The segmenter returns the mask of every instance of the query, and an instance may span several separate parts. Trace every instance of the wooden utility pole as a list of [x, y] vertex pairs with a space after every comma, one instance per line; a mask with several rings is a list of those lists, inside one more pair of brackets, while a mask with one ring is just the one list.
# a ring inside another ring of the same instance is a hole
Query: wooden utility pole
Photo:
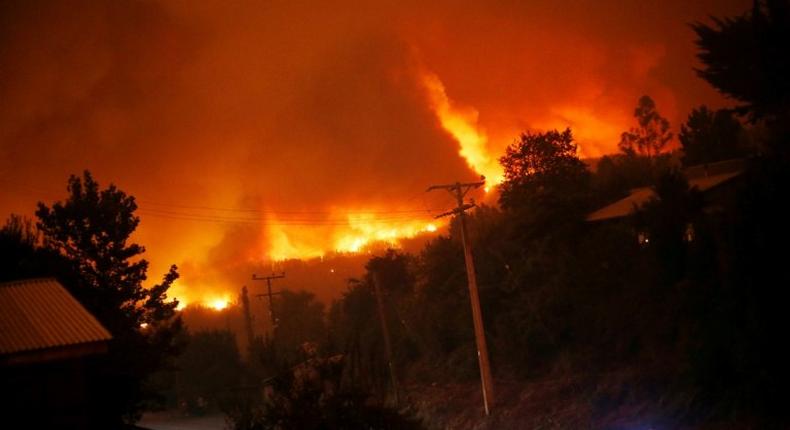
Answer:
[[251, 348], [254, 342], [254, 336], [252, 324], [252, 319], [249, 302], [247, 286], [243, 286], [241, 292], [241, 298], [244, 321], [245, 326], [244, 326], [248, 343], [248, 350]]
[[469, 204], [464, 204], [464, 196], [472, 189], [478, 188], [486, 184], [483, 176], [481, 182], [467, 183], [459, 183], [444, 185], [436, 185], [429, 187], [427, 191], [438, 189], [444, 189], [451, 193], [456, 199], [457, 207], [450, 211], [436, 216], [436, 218], [452, 215], [457, 215], [459, 220], [466, 267], [477, 350], [481, 379], [485, 414], [489, 415], [494, 402], [493, 385], [493, 379], [491, 373], [478, 290], [472, 252], [468, 237], [465, 218], [465, 211], [476, 206], [473, 201]]
[[272, 326], [272, 335], [278, 324], [278, 321], [274, 313], [273, 304], [273, 296], [276, 295], [281, 294], [281, 292], [272, 292], [272, 288], [271, 283], [273, 279], [278, 279], [285, 278], [285, 273], [283, 272], [278, 275], [273, 274], [269, 276], [258, 277], [256, 274], [253, 274], [252, 279], [257, 281], [258, 280], [265, 280], [267, 283], [267, 293], [261, 294], [257, 294], [256, 297], [268, 297], [269, 305], [269, 314]]
[[376, 295], [378, 311], [382, 333], [384, 338], [385, 350], [387, 357], [388, 364], [395, 404], [396, 408], [399, 407], [399, 403], [398, 384], [396, 374], [394, 367], [390, 337], [388, 326], [385, 315], [379, 275], [374, 272], [373, 277], [374, 290]]

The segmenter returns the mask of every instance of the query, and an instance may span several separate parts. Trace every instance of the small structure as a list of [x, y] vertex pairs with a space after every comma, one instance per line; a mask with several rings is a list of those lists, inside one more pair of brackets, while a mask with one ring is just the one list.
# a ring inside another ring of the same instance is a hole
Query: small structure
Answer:
[[[720, 192], [725, 184], [729, 184], [735, 178], [741, 175], [745, 168], [745, 160], [737, 159], [689, 167], [683, 172], [688, 181], [691, 188], [695, 188], [706, 195], [708, 201], [715, 204], [719, 198], [716, 194]], [[589, 214], [586, 219], [589, 222], [603, 222], [621, 219], [632, 215], [636, 209], [640, 208], [656, 195], [651, 187], [643, 187], [631, 190], [628, 196], [595, 211]]]
[[42, 425], [48, 428], [92, 428], [91, 411], [87, 410], [86, 400], [91, 387], [86, 376], [90, 364], [87, 359], [106, 352], [111, 335], [57, 280], [47, 278], [0, 283], [0, 379], [2, 379], [1, 399], [4, 421], [10, 423], [17, 422], [27, 428], [37, 428]]

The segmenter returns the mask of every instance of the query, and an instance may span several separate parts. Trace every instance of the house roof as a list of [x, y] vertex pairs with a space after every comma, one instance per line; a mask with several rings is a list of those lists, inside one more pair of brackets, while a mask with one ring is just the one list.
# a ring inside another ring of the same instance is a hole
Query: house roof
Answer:
[[[685, 170], [683, 174], [687, 177], [690, 188], [695, 188], [702, 192], [707, 191], [720, 185], [741, 174], [744, 165], [743, 160], [729, 160], [723, 162], [715, 163], [705, 166], [694, 166]], [[631, 215], [636, 209], [641, 207], [655, 196], [653, 189], [649, 187], [636, 188], [626, 197], [591, 213], [587, 216], [586, 220], [592, 222], [625, 217]]]
[[110, 333], [56, 280], [48, 278], [0, 283], [0, 357], [108, 341], [112, 338]]
[[650, 200], [655, 194], [652, 189], [645, 187], [632, 190], [630, 194], [626, 197], [600, 209], [588, 215], [586, 221], [599, 221], [627, 216], [633, 212], [635, 208], [640, 207]]

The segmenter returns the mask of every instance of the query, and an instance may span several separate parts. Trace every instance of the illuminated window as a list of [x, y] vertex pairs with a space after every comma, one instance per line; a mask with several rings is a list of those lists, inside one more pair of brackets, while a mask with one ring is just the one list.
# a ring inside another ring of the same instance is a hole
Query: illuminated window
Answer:
[[684, 239], [686, 242], [690, 242], [694, 241], [695, 237], [695, 231], [693, 225], [694, 224], [688, 223], [685, 230], [684, 235]]

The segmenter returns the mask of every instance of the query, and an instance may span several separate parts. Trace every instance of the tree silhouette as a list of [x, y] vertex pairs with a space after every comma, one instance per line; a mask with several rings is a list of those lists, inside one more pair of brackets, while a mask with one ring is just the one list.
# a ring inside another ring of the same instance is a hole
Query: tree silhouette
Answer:
[[656, 109], [655, 103], [649, 96], [645, 95], [640, 98], [637, 106], [634, 111], [634, 116], [638, 122], [638, 127], [632, 127], [629, 131], [622, 133], [620, 142], [618, 146], [623, 152], [629, 155], [644, 155], [648, 157], [652, 157], [658, 155], [665, 146], [672, 138], [672, 134], [669, 130], [669, 124], [668, 120], [660, 115]]
[[0, 230], [0, 281], [47, 276], [52, 276], [51, 268], [63, 260], [58, 255], [46, 252], [40, 248], [40, 234], [31, 220], [18, 215], [12, 214]]
[[210, 330], [212, 331], [200, 331], [192, 334], [186, 333], [188, 340], [183, 353], [178, 359], [179, 376], [176, 390], [179, 399], [185, 400], [189, 406], [197, 407], [199, 412], [206, 412], [200, 408], [200, 397], [207, 403], [202, 409], [207, 406], [213, 408], [226, 406], [228, 402], [233, 400], [231, 394], [241, 384], [243, 373], [242, 364], [233, 333], [229, 331]]
[[324, 305], [315, 298], [314, 294], [306, 291], [295, 291], [283, 290], [279, 296], [275, 298], [273, 305], [275, 314], [278, 320], [273, 339], [278, 359], [283, 360], [285, 365], [292, 365], [302, 361], [306, 358], [301, 354], [301, 345], [306, 342], [320, 343], [326, 338], [326, 330]]
[[175, 353], [174, 337], [181, 328], [180, 318], [175, 316], [176, 300], [167, 301], [167, 291], [179, 275], [173, 265], [160, 283], [150, 288], [143, 287], [149, 262], [139, 257], [144, 251], [143, 246], [128, 242], [140, 219], [133, 214], [136, 209], [135, 199], [112, 185], [103, 191], [87, 170], [81, 178], [72, 175], [68, 182], [68, 198], [49, 207], [40, 202], [36, 213], [45, 248], [62, 255], [72, 274], [70, 279], [64, 283], [83, 305], [91, 311], [113, 335], [108, 356], [94, 383], [103, 394], [97, 401], [96, 411], [103, 415], [107, 426], [117, 425], [123, 417], [130, 421], [135, 420], [146, 396], [144, 380]]
[[790, 3], [786, 0], [755, 0], [751, 12], [732, 18], [713, 18], [713, 26], [696, 22], [691, 26], [697, 36], [698, 57], [705, 67], [697, 70], [698, 75], [724, 94], [742, 103], [738, 110], [747, 115], [751, 121], [767, 118], [786, 117], [790, 103], [790, 34]]
[[512, 209], [530, 203], [529, 200], [565, 191], [570, 192], [589, 180], [589, 173], [585, 165], [577, 156], [577, 148], [570, 129], [561, 132], [553, 130], [542, 133], [523, 133], [518, 140], [508, 147], [505, 154], [500, 160], [505, 172], [505, 180], [501, 187], [500, 203], [504, 209]]
[[413, 260], [410, 255], [398, 252], [392, 249], [388, 249], [384, 255], [371, 258], [365, 266], [366, 272], [366, 282], [370, 283], [374, 282], [373, 278], [374, 274], [378, 276], [378, 280], [381, 284], [380, 288], [387, 293], [400, 294], [408, 293], [412, 290], [414, 282], [414, 277], [410, 270]]
[[743, 128], [739, 121], [735, 119], [730, 111], [725, 110], [711, 111], [704, 105], [692, 110], [685, 124], [681, 125], [681, 130], [678, 136], [683, 149], [683, 165], [690, 165], [723, 160], [738, 157], [744, 153], [741, 142], [743, 135]]

